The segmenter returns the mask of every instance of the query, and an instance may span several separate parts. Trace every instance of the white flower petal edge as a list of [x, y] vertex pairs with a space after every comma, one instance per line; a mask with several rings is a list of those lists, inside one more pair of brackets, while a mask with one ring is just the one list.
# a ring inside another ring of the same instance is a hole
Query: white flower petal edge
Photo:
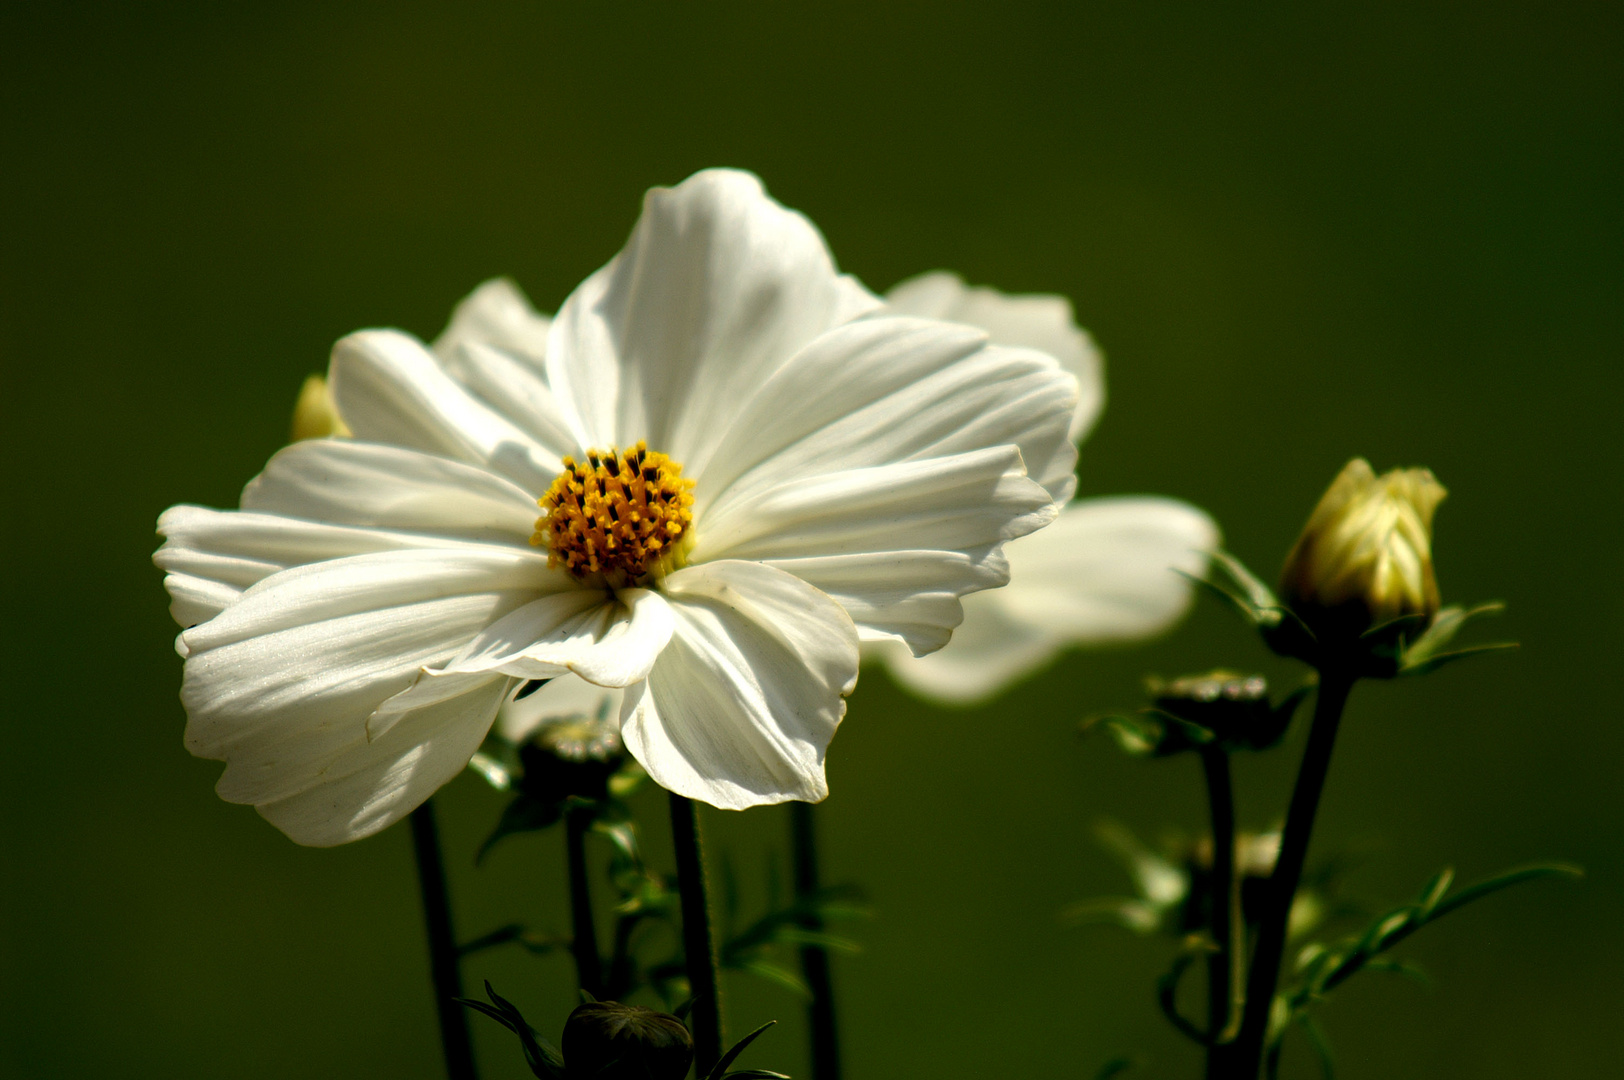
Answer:
[[455, 365], [462, 346], [473, 344], [499, 349], [539, 369], [542, 366], [552, 319], [536, 311], [517, 284], [506, 278], [494, 278], [481, 284], [457, 305], [447, 326], [431, 347], [448, 365]]
[[717, 168], [698, 173], [674, 188], [650, 190], [634, 233], [619, 255], [575, 290], [560, 309], [549, 338], [546, 361], [548, 383], [577, 419], [576, 437], [580, 446], [626, 445], [640, 438], [679, 461], [694, 475], [704, 473], [714, 441], [730, 428], [738, 409], [782, 362], [827, 330], [880, 307], [880, 301], [849, 276], [839, 275], [821, 236], [809, 220], [769, 199], [755, 175]]
[[1006, 588], [965, 598], [966, 620], [943, 650], [918, 659], [893, 648], [882, 654], [897, 679], [920, 695], [948, 703], [971, 704], [992, 696], [1010, 682], [1041, 666], [1066, 647], [1143, 639], [1167, 628], [1186, 612], [1193, 592], [1184, 574], [1200, 575], [1219, 540], [1218, 528], [1206, 513], [1179, 501], [1156, 497], [1116, 497], [1083, 500], [1068, 506], [1048, 529], [1005, 546], [1012, 580]]
[[1086, 435], [1103, 407], [1105, 396], [1103, 358], [1091, 336], [1077, 325], [1070, 300], [1062, 296], [1050, 294], [1007, 294], [988, 287], [970, 287], [956, 274], [937, 270], [908, 279], [894, 286], [885, 296], [888, 309], [895, 313], [963, 323], [979, 328], [999, 344], [1032, 348], [1057, 358], [1062, 367], [1077, 377], [1081, 390], [1071, 424], [1069, 439], [1075, 444]]
[[673, 633], [674, 617], [668, 603], [659, 593], [644, 589], [624, 589], [612, 596], [593, 590], [572, 590], [537, 600], [486, 627], [454, 661], [429, 674], [442, 675], [495, 672], [525, 679], [549, 679], [573, 673], [599, 686], [620, 687], [645, 679]]
[[620, 714], [623, 743], [657, 783], [671, 791], [730, 810], [791, 800], [819, 801], [828, 794], [823, 755], [845, 711], [844, 696], [855, 687], [859, 660], [855, 629], [841, 606], [791, 574], [758, 563], [723, 561], [686, 568], [667, 579], [665, 590], [676, 616], [677, 628], [646, 681], [627, 687]]

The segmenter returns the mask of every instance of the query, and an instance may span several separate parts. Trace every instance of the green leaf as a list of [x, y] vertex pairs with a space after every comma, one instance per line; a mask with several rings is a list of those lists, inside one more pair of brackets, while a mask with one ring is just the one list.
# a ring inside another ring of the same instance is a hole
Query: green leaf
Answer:
[[1157, 1001], [1164, 1015], [1180, 1033], [1201, 1045], [1209, 1045], [1209, 1036], [1179, 1013], [1176, 1002], [1177, 988], [1183, 975], [1194, 963], [1197, 958], [1212, 949], [1209, 944], [1205, 947], [1192, 946], [1175, 958], [1169, 970], [1158, 979], [1156, 987]]
[[1139, 1067], [1141, 1063], [1138, 1059], [1127, 1056], [1120, 1056], [1106, 1061], [1095, 1075], [1095, 1080], [1108, 1080], [1132, 1069]]
[[1233, 555], [1221, 549], [1216, 549], [1211, 554], [1214, 563], [1221, 567], [1244, 593], [1246, 601], [1255, 609], [1263, 610], [1280, 608], [1280, 603], [1270, 588]]
[[786, 967], [764, 959], [752, 958], [733, 965], [723, 965], [727, 968], [744, 971], [778, 984], [805, 999], [811, 999], [811, 990], [801, 977]]
[[549, 1080], [564, 1080], [564, 1065], [562, 1056], [527, 1023], [517, 1007], [496, 993], [487, 979], [484, 986], [491, 1005], [471, 999], [457, 998], [457, 1002], [495, 1020], [519, 1037], [526, 1061], [534, 1075]]
[[1523, 882], [1548, 877], [1567, 877], [1576, 879], [1585, 877], [1584, 869], [1571, 863], [1551, 862], [1532, 864], [1514, 868], [1462, 890], [1436, 906], [1430, 916], [1433, 921], [1483, 897]]
[[481, 845], [476, 854], [475, 863], [480, 864], [492, 848], [501, 840], [512, 835], [549, 828], [563, 818], [563, 804], [543, 802], [520, 794], [507, 804], [496, 827]]
[[1137, 933], [1148, 934], [1160, 928], [1163, 912], [1141, 899], [1104, 897], [1070, 905], [1062, 910], [1061, 919], [1068, 924], [1076, 926], [1100, 923], [1114, 923]]
[[1397, 673], [1406, 676], [1416, 676], [1428, 674], [1456, 661], [1492, 652], [1500, 652], [1518, 649], [1520, 644], [1513, 642], [1499, 642], [1470, 647], [1434, 654], [1422, 661], [1411, 662], [1409, 653], [1405, 653], [1405, 661]]
[[1246, 597], [1221, 585], [1202, 577], [1179, 570], [1174, 571], [1186, 578], [1199, 588], [1213, 596], [1247, 622], [1255, 626], [1260, 625], [1263, 615], [1263, 611], [1250, 603]]
[[775, 1025], [777, 1021], [768, 1021], [736, 1042], [721, 1058], [708, 1075], [713, 1080], [722, 1080], [730, 1066], [751, 1043], [771, 1027]]
[[1297, 1022], [1308, 1037], [1311, 1047], [1315, 1050], [1324, 1080], [1334, 1080], [1335, 1072], [1335, 1060], [1331, 1045], [1323, 1031], [1309, 1014], [1304, 1013], [1297, 1016]]
[[1376, 959], [1366, 963], [1365, 970], [1390, 973], [1408, 978], [1430, 989], [1434, 985], [1431, 977], [1419, 967], [1409, 962], [1387, 959]]
[[1454, 880], [1455, 873], [1453, 867], [1447, 867], [1431, 879], [1423, 888], [1416, 904], [1417, 915], [1421, 918], [1428, 918], [1435, 909], [1438, 903], [1448, 891]]

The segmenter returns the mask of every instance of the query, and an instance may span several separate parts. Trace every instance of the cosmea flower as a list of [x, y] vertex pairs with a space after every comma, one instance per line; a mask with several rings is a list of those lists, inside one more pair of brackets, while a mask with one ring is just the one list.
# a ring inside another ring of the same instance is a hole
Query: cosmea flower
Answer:
[[370, 834], [409, 812], [468, 762], [502, 703], [523, 683], [572, 673], [597, 686], [622, 688], [621, 733], [626, 747], [663, 787], [727, 808], [825, 796], [823, 759], [857, 675], [859, 639], [897, 641], [920, 653], [941, 647], [961, 618], [960, 596], [1007, 580], [1001, 544], [1050, 522], [1072, 486], [1075, 379], [1038, 350], [997, 346], [969, 327], [893, 314], [853, 279], [839, 274], [813, 225], [769, 199], [750, 174], [707, 170], [673, 189], [652, 191], [626, 249], [572, 293], [551, 325], [523, 307], [471, 300], [434, 351], [400, 331], [361, 331], [336, 344], [328, 377], [338, 412], [354, 437], [303, 440], [279, 452], [245, 489], [238, 512], [176, 506], [159, 520], [166, 542], [157, 554], [179, 623], [190, 750], [226, 762], [218, 793], [249, 804], [299, 842], [330, 845]]
[[[1136, 640], [1161, 632], [1185, 612], [1192, 594], [1190, 582], [1180, 572], [1200, 576], [1219, 537], [1209, 515], [1183, 502], [1163, 497], [1125, 496], [1079, 500], [1068, 506], [1053, 525], [1006, 548], [1012, 579], [1007, 587], [965, 598], [965, 619], [948, 647], [926, 656], [887, 645], [877, 647], [896, 679], [922, 696], [962, 704], [986, 698], [1038, 667], [1066, 647]], [[1069, 428], [1070, 438], [1080, 441], [1091, 427], [1104, 401], [1102, 360], [1090, 337], [1075, 324], [1070, 303], [1064, 297], [1044, 295], [1012, 296], [987, 288], [969, 288], [956, 276], [938, 271], [905, 281], [886, 294], [890, 312], [966, 323], [984, 329], [995, 343], [1040, 349], [1054, 356], [1079, 380], [1081, 391]]]

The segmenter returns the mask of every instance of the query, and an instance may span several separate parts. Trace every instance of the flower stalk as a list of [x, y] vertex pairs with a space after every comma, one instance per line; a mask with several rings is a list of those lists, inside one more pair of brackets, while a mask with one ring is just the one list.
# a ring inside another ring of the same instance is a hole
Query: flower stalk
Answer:
[[[841, 1072], [834, 1000], [828, 951], [820, 944], [807, 941], [799, 950], [803, 975], [811, 994], [808, 1010], [813, 1080], [839, 1080]], [[802, 927], [813, 934], [824, 930], [823, 920], [815, 911], [815, 901], [821, 889], [816, 840], [814, 804], [797, 801], [791, 803], [792, 843], [796, 900], [804, 908]]]
[[1201, 758], [1209, 802], [1212, 839], [1212, 879], [1209, 929], [1215, 950], [1208, 959], [1208, 1008], [1209, 1076], [1213, 1076], [1214, 1048], [1233, 1041], [1239, 1030], [1245, 999], [1245, 930], [1240, 908], [1240, 878], [1236, 868], [1235, 811], [1229, 754], [1219, 746], [1210, 744], [1202, 749]]
[[458, 1001], [463, 995], [460, 972], [459, 953], [454, 934], [448, 891], [433, 804], [431, 800], [425, 802], [410, 814], [410, 821], [430, 955], [430, 968], [448, 1080], [476, 1080], [477, 1074], [465, 1011]]
[[585, 839], [591, 825], [591, 811], [573, 806], [565, 815], [566, 850], [572, 924], [571, 950], [580, 989], [596, 998], [606, 997], [602, 971], [602, 959], [598, 947], [585, 851]]
[[696, 1075], [707, 1076], [721, 1058], [723, 1045], [717, 954], [708, 899], [701, 842], [695, 804], [689, 799], [673, 792], [669, 795], [673, 842], [677, 867], [685, 964], [693, 1002], [689, 1020], [694, 1039]]
[[1246, 989], [1246, 1007], [1240, 1033], [1230, 1047], [1214, 1051], [1215, 1060], [1208, 1076], [1230, 1080], [1254, 1080], [1260, 1068], [1280, 966], [1284, 955], [1290, 912], [1301, 877], [1342, 714], [1356, 676], [1340, 668], [1328, 667], [1321, 670], [1313, 720], [1284, 826], [1279, 857], [1270, 881], [1268, 898], [1259, 929]]

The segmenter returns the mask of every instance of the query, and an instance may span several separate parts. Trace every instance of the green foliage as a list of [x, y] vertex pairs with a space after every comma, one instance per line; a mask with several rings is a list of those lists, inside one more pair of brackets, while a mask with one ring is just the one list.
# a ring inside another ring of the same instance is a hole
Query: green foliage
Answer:
[[1297, 688], [1276, 704], [1270, 702], [1262, 676], [1245, 676], [1222, 670], [1168, 681], [1152, 678], [1146, 682], [1153, 704], [1130, 714], [1114, 713], [1090, 717], [1081, 725], [1085, 735], [1098, 728], [1107, 731], [1123, 751], [1135, 756], [1165, 757], [1215, 746], [1226, 752], [1267, 750], [1279, 744], [1313, 683]]
[[487, 980], [484, 984], [490, 1004], [473, 999], [459, 998], [458, 1002], [496, 1021], [514, 1033], [519, 1039], [527, 1064], [535, 1076], [549, 1080], [564, 1080], [564, 1061], [558, 1050], [527, 1023], [518, 1008], [495, 992]]
[[[566, 1061], [556, 1048], [528, 1023], [518, 1008], [495, 992], [487, 980], [484, 985], [490, 1003], [466, 998], [457, 999], [459, 1003], [496, 1021], [518, 1037], [527, 1064], [534, 1076], [549, 1080], [565, 1080], [573, 1075], [568, 1071]], [[791, 1080], [785, 1074], [762, 1069], [731, 1070], [732, 1065], [751, 1044], [778, 1021], [769, 1021], [737, 1041], [704, 1076], [703, 1080]], [[680, 1019], [686, 1017], [688, 1002], [675, 1014]], [[579, 1076], [579, 1067], [573, 1076]]]
[[1515, 868], [1450, 894], [1455, 872], [1448, 867], [1427, 881], [1414, 901], [1380, 915], [1361, 933], [1330, 945], [1316, 943], [1301, 950], [1297, 982], [1275, 1001], [1270, 1025], [1269, 1060], [1277, 1065], [1280, 1047], [1287, 1027], [1294, 1024], [1303, 1029], [1319, 1052], [1323, 1071], [1328, 1078], [1333, 1074], [1329, 1047], [1311, 1015], [1311, 1009], [1326, 1000], [1329, 993], [1361, 970], [1387, 971], [1427, 983], [1427, 976], [1409, 964], [1384, 957], [1387, 951], [1417, 931], [1475, 901], [1522, 882], [1555, 876], [1581, 877], [1580, 868], [1564, 863], [1544, 863]]
[[1212, 566], [1222, 577], [1189, 578], [1252, 626], [1275, 653], [1319, 668], [1351, 661], [1359, 676], [1377, 678], [1424, 675], [1453, 662], [1473, 656], [1516, 648], [1514, 643], [1492, 643], [1445, 651], [1461, 628], [1472, 618], [1503, 612], [1504, 604], [1491, 602], [1468, 607], [1457, 605], [1444, 607], [1433, 616], [1405, 615], [1369, 628], [1359, 636], [1354, 657], [1329, 656], [1308, 625], [1279, 600], [1268, 586], [1232, 555], [1220, 550], [1212, 553]]

